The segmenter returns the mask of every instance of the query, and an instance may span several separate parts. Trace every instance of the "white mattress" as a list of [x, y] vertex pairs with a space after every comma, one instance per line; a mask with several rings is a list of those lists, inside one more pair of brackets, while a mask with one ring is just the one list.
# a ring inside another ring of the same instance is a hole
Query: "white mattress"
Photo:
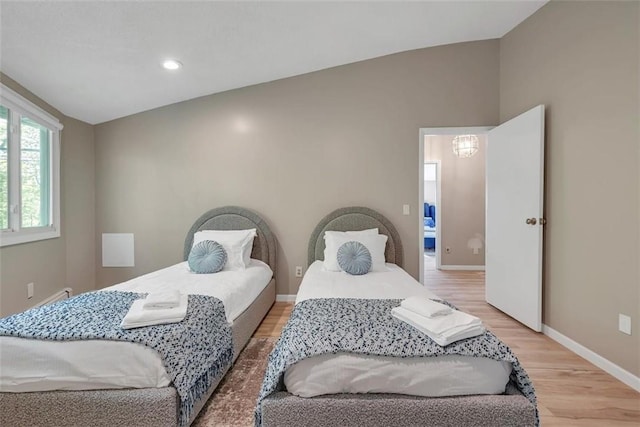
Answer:
[[[170, 381], [159, 354], [154, 350], [141, 344], [106, 340], [66, 341], [35, 340], [11, 337], [0, 337], [0, 392], [21, 392], [55, 390], [89, 390], [93, 389], [161, 387], [169, 385]], [[223, 302], [227, 319], [232, 322], [249, 306], [268, 284], [273, 274], [268, 265], [253, 258], [249, 267], [242, 271], [224, 271], [214, 274], [195, 274], [190, 272], [185, 262], [174, 265], [104, 289], [111, 291], [127, 291], [145, 293], [162, 290], [179, 289], [182, 293], [207, 295], [217, 297]]]
[[[292, 394], [307, 397], [336, 393], [396, 393], [432, 397], [477, 394], [496, 394], [504, 392], [512, 368], [510, 363], [481, 358], [458, 356], [423, 358], [400, 358], [359, 355], [350, 352], [317, 356], [303, 360], [286, 370], [284, 381], [288, 391]], [[388, 272], [373, 272], [360, 276], [354, 276], [341, 272], [324, 271], [321, 261], [316, 261], [309, 268], [303, 279], [295, 303], [314, 298], [338, 298], [402, 299], [415, 295], [437, 298], [435, 294], [429, 291], [398, 266], [387, 263]]]

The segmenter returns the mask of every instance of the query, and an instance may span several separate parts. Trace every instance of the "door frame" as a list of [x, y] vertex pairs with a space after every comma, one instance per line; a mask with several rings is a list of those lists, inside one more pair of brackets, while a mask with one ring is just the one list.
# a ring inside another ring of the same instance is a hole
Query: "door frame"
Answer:
[[[424, 171], [425, 155], [424, 151], [425, 139], [426, 135], [449, 135], [472, 134], [486, 134], [496, 126], [473, 126], [469, 127], [428, 127], [419, 129], [419, 163], [418, 220], [418, 235], [423, 237], [419, 241], [418, 249], [419, 259], [419, 282], [424, 285], [424, 226], [421, 212], [424, 210]], [[437, 220], [435, 253], [436, 251], [436, 268], [440, 270], [441, 264], [441, 233], [443, 220], [444, 216], [442, 212], [441, 195], [441, 165], [439, 164], [437, 168], [437, 180], [438, 184], [436, 198]]]
[[[425, 164], [434, 164], [436, 167], [436, 198], [435, 202], [436, 206], [441, 206], [441, 160], [432, 160], [424, 163]], [[436, 265], [436, 268], [438, 271], [441, 267], [441, 261], [439, 248], [438, 243], [440, 235], [440, 228], [436, 226], [436, 243], [434, 249]], [[422, 228], [423, 232], [422, 237], [424, 242], [424, 228]], [[422, 184], [424, 187], [424, 177], [423, 175]], [[436, 213], [436, 218], [438, 218], [439, 213]], [[424, 196], [424, 188], [423, 190], [423, 198]], [[424, 204], [424, 197], [423, 202]], [[424, 262], [423, 267], [424, 269]]]

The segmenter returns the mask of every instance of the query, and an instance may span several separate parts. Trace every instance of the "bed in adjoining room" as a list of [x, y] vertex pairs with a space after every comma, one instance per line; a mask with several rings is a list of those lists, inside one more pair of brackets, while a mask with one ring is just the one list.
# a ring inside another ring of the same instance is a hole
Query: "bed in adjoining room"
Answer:
[[[0, 319], [0, 426], [187, 426], [193, 421], [275, 301], [276, 241], [267, 223], [255, 212], [240, 207], [228, 206], [210, 210], [196, 220], [186, 235], [183, 262], [98, 291], [85, 293], [64, 301]], [[143, 308], [152, 296], [161, 296], [156, 308]]]
[[395, 313], [410, 299], [437, 306], [443, 312], [434, 314], [434, 322], [465, 315], [421, 285], [401, 268], [403, 260], [402, 244], [395, 228], [384, 216], [369, 208], [351, 207], [336, 210], [321, 220], [311, 235], [308, 254], [309, 266], [301, 284], [291, 316], [270, 356], [256, 411], [256, 425], [265, 427], [358, 425], [363, 426], [534, 426], [538, 424], [536, 399], [532, 384], [512, 351], [476, 319], [463, 328], [449, 329], [442, 335], [424, 332], [395, 317]]

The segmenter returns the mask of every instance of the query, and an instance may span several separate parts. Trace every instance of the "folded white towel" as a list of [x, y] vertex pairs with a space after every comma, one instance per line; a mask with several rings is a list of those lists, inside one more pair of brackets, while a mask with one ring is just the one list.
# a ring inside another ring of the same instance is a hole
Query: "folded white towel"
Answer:
[[401, 307], [420, 315], [430, 318], [447, 315], [451, 314], [453, 310], [448, 306], [423, 297], [413, 296], [403, 300], [401, 303]]
[[153, 292], [149, 293], [144, 300], [143, 308], [147, 309], [165, 309], [178, 307], [180, 303], [181, 299], [181, 293], [177, 290], [167, 290], [169, 291]]
[[399, 307], [402, 314], [409, 315], [413, 320], [417, 322], [423, 327], [438, 335], [446, 335], [451, 330], [457, 330], [461, 328], [474, 326], [482, 324], [481, 320], [476, 317], [458, 310], [453, 310], [450, 315], [431, 318], [425, 317], [405, 309], [403, 307]]
[[121, 326], [124, 329], [129, 329], [160, 324], [176, 323], [182, 321], [186, 315], [188, 304], [188, 295], [182, 295], [178, 307], [167, 309], [154, 309], [148, 310], [143, 307], [145, 299], [139, 299], [134, 301], [125, 317], [122, 321]]
[[445, 346], [460, 340], [484, 334], [486, 331], [482, 323], [478, 318], [456, 310], [449, 316], [431, 319], [412, 312], [401, 307], [397, 307], [391, 310], [393, 316], [402, 321], [414, 327], [428, 336], [441, 346]]

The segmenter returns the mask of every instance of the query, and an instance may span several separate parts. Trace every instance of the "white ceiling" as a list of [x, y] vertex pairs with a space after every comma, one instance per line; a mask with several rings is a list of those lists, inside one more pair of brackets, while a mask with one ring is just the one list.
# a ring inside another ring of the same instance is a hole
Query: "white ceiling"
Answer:
[[[545, 4], [547, 0], [533, 1], [314, 2], [308, 1], [284, 2], [143, 1], [35, 2], [1, 0], [0, 5], [0, 70], [67, 115], [94, 124], [196, 97], [287, 77], [407, 50], [466, 41], [489, 39], [501, 37]], [[179, 59], [185, 65], [179, 72], [168, 72], [159, 65], [166, 57]]]

